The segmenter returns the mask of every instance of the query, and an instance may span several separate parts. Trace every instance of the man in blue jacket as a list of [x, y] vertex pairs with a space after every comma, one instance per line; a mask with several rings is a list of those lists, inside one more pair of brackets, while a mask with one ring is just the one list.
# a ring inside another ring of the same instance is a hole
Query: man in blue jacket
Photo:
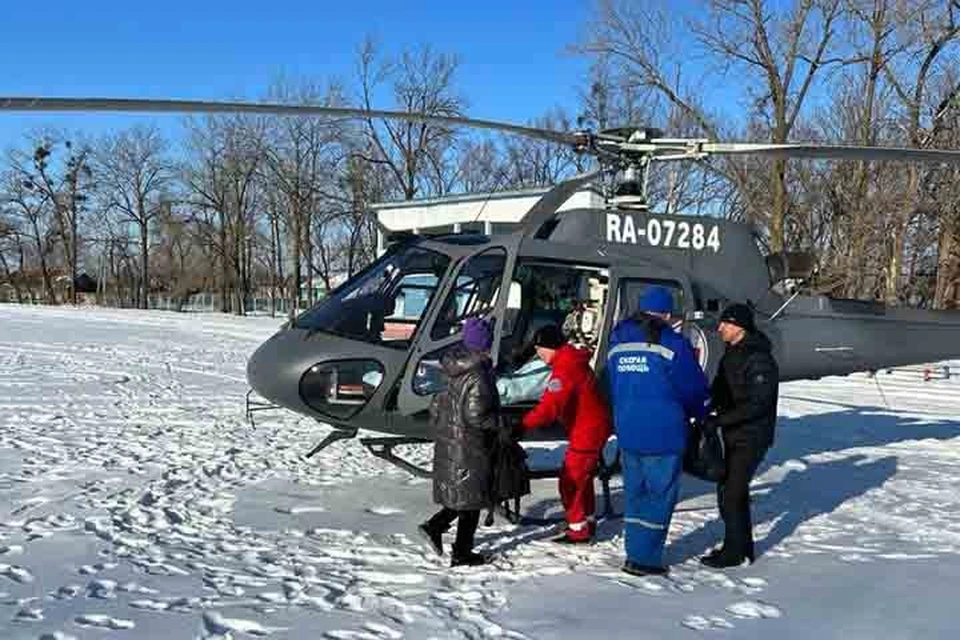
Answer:
[[688, 342], [669, 325], [673, 304], [669, 290], [656, 286], [647, 289], [641, 297], [638, 314], [619, 323], [611, 334], [606, 373], [615, 426], [622, 459], [625, 502], [625, 545], [627, 558], [622, 570], [634, 575], [664, 574], [663, 551], [668, 529], [678, 496], [683, 456], [687, 442], [689, 417], [703, 418], [709, 403], [709, 393], [707, 381]]

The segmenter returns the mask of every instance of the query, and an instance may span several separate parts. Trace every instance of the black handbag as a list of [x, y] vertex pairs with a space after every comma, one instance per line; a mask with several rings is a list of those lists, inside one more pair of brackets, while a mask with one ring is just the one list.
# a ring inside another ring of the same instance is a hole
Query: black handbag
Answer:
[[696, 421], [691, 424], [690, 436], [684, 457], [683, 468], [686, 473], [705, 481], [717, 483], [724, 482], [726, 473], [724, 445], [719, 429], [705, 429], [701, 422]]
[[[512, 500], [514, 513], [519, 518], [519, 506], [520, 498], [529, 494], [531, 490], [527, 454], [521, 444], [513, 439], [510, 428], [505, 422], [494, 441], [491, 453], [492, 470], [491, 477], [491, 502], [495, 505], [503, 505], [506, 513], [510, 513], [509, 504]], [[484, 522], [485, 526], [493, 525], [493, 508], [491, 507]]]

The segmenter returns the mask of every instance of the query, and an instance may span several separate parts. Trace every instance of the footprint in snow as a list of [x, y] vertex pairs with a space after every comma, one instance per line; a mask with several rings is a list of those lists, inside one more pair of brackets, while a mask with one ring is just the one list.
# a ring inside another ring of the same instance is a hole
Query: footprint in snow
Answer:
[[59, 587], [56, 591], [51, 593], [50, 597], [59, 600], [67, 600], [75, 598], [82, 591], [82, 587], [79, 585], [68, 585]]
[[115, 618], [106, 615], [98, 614], [85, 614], [75, 617], [74, 622], [83, 627], [93, 627], [116, 630], [127, 630], [135, 628], [134, 621]]
[[716, 616], [712, 616], [708, 617], [696, 615], [692, 615], [684, 618], [681, 625], [694, 630], [703, 631], [711, 629], [733, 629], [734, 625], [722, 617]]
[[403, 633], [387, 625], [374, 622], [367, 622], [364, 626], [367, 630], [379, 636], [388, 640], [399, 640], [403, 637]]
[[296, 515], [310, 513], [319, 513], [326, 512], [325, 508], [321, 506], [298, 506], [293, 506], [276, 507], [275, 511], [282, 514], [291, 515]]
[[285, 629], [265, 627], [255, 621], [242, 619], [226, 618], [215, 612], [206, 612], [203, 616], [203, 622], [206, 633], [213, 635], [226, 636], [234, 632], [256, 636], [265, 636], [280, 631], [285, 631]]
[[16, 622], [36, 622], [44, 620], [43, 612], [42, 608], [28, 608], [24, 607], [18, 611], [13, 620]]
[[77, 640], [77, 636], [70, 635], [59, 631], [51, 633], [45, 633], [40, 636], [38, 640]]
[[727, 606], [726, 611], [736, 617], [746, 619], [779, 618], [783, 616], [780, 609], [773, 605], [757, 601], [744, 601]]
[[19, 566], [13, 565], [0, 564], [0, 574], [14, 581], [22, 584], [34, 582], [34, 576], [28, 569]]
[[382, 636], [363, 631], [341, 630], [332, 630], [324, 632], [323, 637], [332, 640], [382, 640]]

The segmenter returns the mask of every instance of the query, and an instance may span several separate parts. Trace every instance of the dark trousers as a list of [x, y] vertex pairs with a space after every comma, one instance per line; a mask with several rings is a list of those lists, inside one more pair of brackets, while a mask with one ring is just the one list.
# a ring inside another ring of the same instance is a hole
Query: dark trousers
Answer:
[[434, 531], [446, 532], [455, 520], [458, 520], [456, 537], [453, 547], [453, 554], [462, 556], [470, 553], [473, 549], [475, 533], [479, 524], [480, 510], [468, 510], [460, 511], [444, 507], [427, 521], [427, 527]]
[[725, 524], [725, 535], [723, 550], [728, 553], [750, 558], [754, 558], [754, 544], [751, 519], [749, 486], [756, 471], [766, 452], [766, 447], [757, 447], [753, 443], [731, 442], [727, 441], [725, 445], [726, 480], [718, 484], [717, 493], [719, 512]]

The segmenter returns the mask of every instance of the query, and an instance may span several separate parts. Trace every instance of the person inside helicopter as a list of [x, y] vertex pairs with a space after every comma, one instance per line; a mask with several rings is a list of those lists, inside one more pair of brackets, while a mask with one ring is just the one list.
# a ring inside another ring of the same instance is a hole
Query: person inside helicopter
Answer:
[[[518, 275], [527, 276], [520, 286], [520, 296], [510, 296], [503, 351], [504, 361], [497, 383], [503, 406], [537, 402], [542, 395], [550, 375], [550, 367], [537, 356], [533, 343], [533, 337], [540, 328], [548, 325], [561, 326], [565, 340], [576, 347], [595, 351], [599, 341], [606, 288], [605, 277], [598, 273], [566, 267], [545, 266], [535, 265], [526, 271], [518, 270]], [[517, 344], [515, 337], [521, 333], [525, 339]], [[513, 309], [515, 316], [508, 315]]]

